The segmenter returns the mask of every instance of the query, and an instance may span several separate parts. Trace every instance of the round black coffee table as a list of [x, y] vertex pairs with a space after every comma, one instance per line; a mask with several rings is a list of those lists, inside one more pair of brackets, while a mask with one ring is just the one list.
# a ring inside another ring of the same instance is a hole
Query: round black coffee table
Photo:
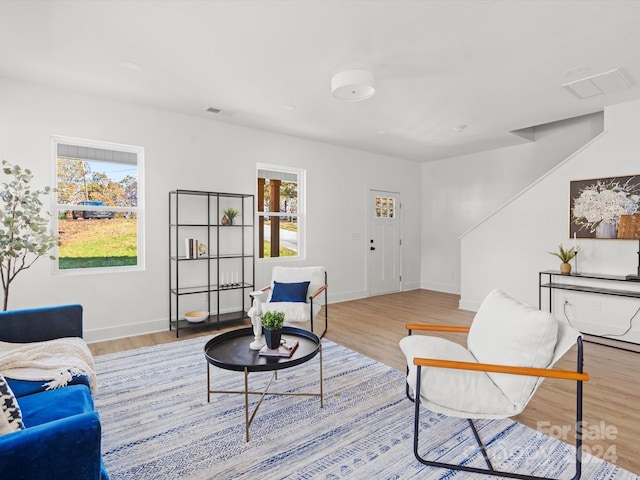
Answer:
[[[245, 398], [245, 411], [246, 441], [249, 441], [249, 427], [266, 395], [311, 396], [320, 396], [320, 406], [323, 407], [322, 362], [322, 346], [319, 337], [310, 331], [294, 327], [283, 327], [282, 338], [296, 340], [300, 343], [291, 357], [273, 357], [259, 355], [259, 351], [250, 349], [249, 345], [254, 339], [253, 328], [248, 328], [230, 331], [219, 335], [208, 341], [203, 349], [207, 363], [207, 401], [209, 402], [212, 393], [235, 394], [243, 394]], [[319, 356], [320, 389], [318, 393], [268, 392], [269, 387], [274, 379], [277, 379], [277, 370], [288, 368], [302, 364], [317, 356]], [[224, 369], [244, 372], [244, 391], [220, 391], [211, 389], [211, 365]], [[250, 372], [263, 372], [272, 371], [273, 373], [264, 390], [259, 392], [249, 391], [248, 382], [248, 376]], [[249, 395], [262, 395], [250, 417], [249, 415]]]

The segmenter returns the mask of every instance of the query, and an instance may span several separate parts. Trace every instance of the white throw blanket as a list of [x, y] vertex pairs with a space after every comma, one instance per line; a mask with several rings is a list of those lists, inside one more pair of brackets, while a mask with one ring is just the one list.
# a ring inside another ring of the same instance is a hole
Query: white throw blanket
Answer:
[[96, 378], [95, 367], [92, 355], [86, 343], [80, 338], [74, 338], [70, 337], [41, 342], [27, 343], [14, 343], [0, 342], [0, 373], [6, 377], [20, 380], [45, 381], [47, 390], [65, 386], [75, 375], [88, 375], [92, 394], [96, 391]]

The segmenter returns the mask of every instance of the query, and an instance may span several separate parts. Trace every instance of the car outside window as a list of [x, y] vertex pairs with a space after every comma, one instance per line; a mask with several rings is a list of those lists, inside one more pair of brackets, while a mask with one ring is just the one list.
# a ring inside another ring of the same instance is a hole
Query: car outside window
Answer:
[[[74, 220], [79, 219], [98, 219], [105, 218], [109, 219], [114, 218], [115, 214], [113, 211], [103, 210], [72, 210], [72, 217]], [[88, 201], [82, 201], [77, 204], [83, 206], [90, 206], [107, 207], [103, 202], [95, 201], [96, 202]]]

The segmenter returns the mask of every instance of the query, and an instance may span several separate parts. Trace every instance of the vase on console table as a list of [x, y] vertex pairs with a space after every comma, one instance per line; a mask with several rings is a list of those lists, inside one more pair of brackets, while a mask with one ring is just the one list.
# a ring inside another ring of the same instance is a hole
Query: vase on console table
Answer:
[[615, 223], [605, 221], [601, 221], [596, 228], [596, 238], [613, 238], [613, 239], [617, 238], [617, 227]]
[[251, 350], [260, 350], [265, 344], [262, 328], [262, 314], [263, 314], [261, 305], [263, 296], [267, 293], [261, 290], [252, 292], [249, 294], [253, 299], [253, 307], [251, 316], [251, 320], [254, 336], [254, 340], [250, 345]]

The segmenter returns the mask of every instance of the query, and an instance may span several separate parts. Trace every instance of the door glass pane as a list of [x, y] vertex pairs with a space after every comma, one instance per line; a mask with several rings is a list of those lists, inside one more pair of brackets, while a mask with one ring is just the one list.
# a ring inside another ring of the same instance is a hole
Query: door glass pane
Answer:
[[396, 204], [396, 199], [393, 197], [389, 197], [375, 196], [375, 208], [374, 210], [376, 218], [394, 218], [396, 214], [395, 212]]

